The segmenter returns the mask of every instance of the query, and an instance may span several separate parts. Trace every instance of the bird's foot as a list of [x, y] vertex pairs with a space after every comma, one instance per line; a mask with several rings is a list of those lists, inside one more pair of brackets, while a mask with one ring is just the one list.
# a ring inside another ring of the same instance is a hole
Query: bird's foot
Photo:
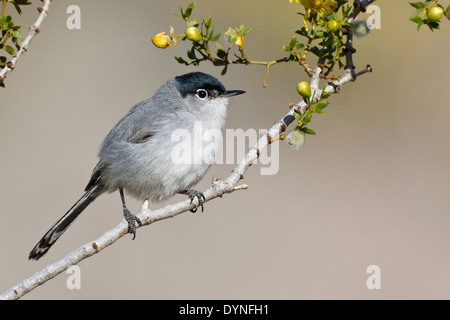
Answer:
[[133, 240], [135, 239], [136, 235], [136, 224], [137, 224], [142, 227], [142, 223], [139, 218], [138, 218], [134, 215], [124, 206], [123, 209], [123, 213], [124, 217], [127, 222], [128, 226], [128, 233], [134, 234], [133, 235]]
[[200, 206], [202, 210], [203, 213], [204, 209], [204, 202], [206, 201], [205, 197], [203, 193], [196, 190], [184, 190], [178, 193], [187, 195], [191, 201], [191, 205], [196, 197], [197, 198], [198, 204], [196, 208], [190, 210], [190, 211], [195, 213]]

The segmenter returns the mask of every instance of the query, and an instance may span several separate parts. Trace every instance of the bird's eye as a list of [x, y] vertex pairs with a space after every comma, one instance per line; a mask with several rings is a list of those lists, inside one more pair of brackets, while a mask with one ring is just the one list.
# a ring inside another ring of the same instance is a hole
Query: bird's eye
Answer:
[[208, 97], [208, 91], [204, 89], [198, 89], [196, 95], [199, 99], [204, 100]]

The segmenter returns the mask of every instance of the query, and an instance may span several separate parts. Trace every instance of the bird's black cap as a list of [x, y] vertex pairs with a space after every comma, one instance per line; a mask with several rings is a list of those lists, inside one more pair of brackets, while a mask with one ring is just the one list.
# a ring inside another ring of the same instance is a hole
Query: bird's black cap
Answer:
[[221, 82], [217, 79], [211, 75], [200, 72], [194, 72], [174, 77], [178, 84], [178, 90], [183, 98], [190, 94], [196, 94], [198, 89], [204, 89], [211, 93], [215, 93], [214, 96], [223, 96], [228, 97], [244, 93], [246, 91], [238, 90], [227, 91]]

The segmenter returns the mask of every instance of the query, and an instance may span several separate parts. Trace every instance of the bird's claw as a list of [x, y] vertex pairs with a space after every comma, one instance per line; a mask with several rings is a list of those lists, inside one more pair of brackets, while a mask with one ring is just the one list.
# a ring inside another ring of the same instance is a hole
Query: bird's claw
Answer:
[[142, 226], [142, 223], [139, 218], [138, 218], [134, 215], [125, 207], [123, 211], [124, 217], [128, 225], [128, 233], [134, 234], [132, 240], [134, 240], [136, 236], [136, 223], [140, 226]]
[[189, 210], [194, 213], [197, 212], [198, 208], [201, 207], [203, 213], [204, 209], [204, 204], [206, 200], [206, 199], [203, 193], [196, 190], [185, 190], [179, 193], [183, 194], [188, 195], [191, 205], [196, 197], [198, 201], [198, 204], [196, 208], [192, 209]]

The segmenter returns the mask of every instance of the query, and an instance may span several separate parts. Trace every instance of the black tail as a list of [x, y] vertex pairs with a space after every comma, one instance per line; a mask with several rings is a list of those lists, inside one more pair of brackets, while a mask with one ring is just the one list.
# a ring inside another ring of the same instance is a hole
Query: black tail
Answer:
[[87, 191], [57, 223], [48, 231], [31, 251], [28, 258], [36, 260], [40, 259], [50, 248], [65, 231], [69, 226], [87, 206], [95, 200], [99, 196], [104, 192], [104, 187], [98, 184], [93, 184]]

